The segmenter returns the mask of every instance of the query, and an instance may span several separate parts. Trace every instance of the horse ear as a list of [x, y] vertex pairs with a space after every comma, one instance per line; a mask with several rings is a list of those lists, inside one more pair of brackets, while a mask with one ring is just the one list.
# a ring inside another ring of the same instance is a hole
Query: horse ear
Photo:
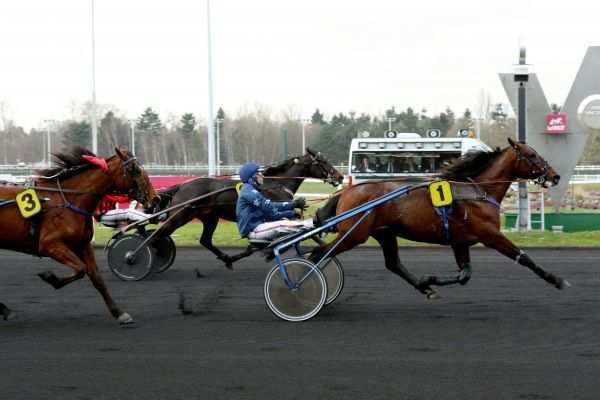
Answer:
[[313, 156], [317, 155], [315, 153], [315, 151], [308, 147], [306, 147], [306, 152], [311, 155]]
[[516, 150], [520, 149], [519, 148], [517, 144], [518, 143], [515, 143], [509, 136], [507, 139], [509, 144]]
[[294, 158], [293, 162], [295, 163], [293, 164], [298, 164], [299, 163], [299, 159], [298, 158]]
[[126, 161], [127, 159], [127, 157], [119, 148], [115, 147], [115, 151], [118, 156], [121, 160]]

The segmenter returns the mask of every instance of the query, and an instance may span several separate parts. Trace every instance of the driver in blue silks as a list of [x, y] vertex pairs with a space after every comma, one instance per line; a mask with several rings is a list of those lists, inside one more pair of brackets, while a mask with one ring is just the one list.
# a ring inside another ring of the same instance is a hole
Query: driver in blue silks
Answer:
[[260, 193], [259, 188], [263, 183], [264, 178], [259, 171], [259, 167], [256, 163], [250, 162], [242, 166], [240, 170], [240, 179], [244, 184], [239, 192], [236, 208], [236, 213], [238, 229], [242, 237], [246, 237], [250, 239], [271, 240], [284, 235], [295, 232], [301, 229], [313, 227], [313, 220], [309, 219], [302, 221], [292, 220], [300, 216], [294, 209], [306, 210], [307, 206], [305, 199], [301, 197], [289, 202], [277, 202], [269, 200]]

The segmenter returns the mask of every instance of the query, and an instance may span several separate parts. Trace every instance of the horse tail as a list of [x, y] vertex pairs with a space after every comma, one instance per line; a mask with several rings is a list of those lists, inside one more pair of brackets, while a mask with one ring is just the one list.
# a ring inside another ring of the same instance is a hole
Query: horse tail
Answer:
[[[316, 210], [315, 217], [315, 225], [320, 226], [324, 224], [326, 220], [336, 215], [337, 204], [339, 200], [341, 192], [335, 194], [331, 197], [329, 199], [324, 206]], [[333, 231], [335, 231], [335, 227], [332, 227]]]

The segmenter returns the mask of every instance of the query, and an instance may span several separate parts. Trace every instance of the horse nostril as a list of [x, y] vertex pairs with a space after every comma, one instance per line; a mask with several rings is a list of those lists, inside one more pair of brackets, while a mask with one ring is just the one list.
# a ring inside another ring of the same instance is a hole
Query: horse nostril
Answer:
[[555, 175], [552, 179], [553, 182], [556, 186], [559, 183], [560, 179], [560, 175]]

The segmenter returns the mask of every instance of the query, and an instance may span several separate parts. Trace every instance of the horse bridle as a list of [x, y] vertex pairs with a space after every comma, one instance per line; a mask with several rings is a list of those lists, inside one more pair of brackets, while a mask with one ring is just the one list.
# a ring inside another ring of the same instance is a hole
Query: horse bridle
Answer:
[[321, 171], [327, 178], [323, 180], [330, 184], [334, 185], [338, 185], [338, 180], [334, 178], [333, 171], [333, 167], [329, 171], [322, 163], [327, 161], [320, 152], [315, 155], [308, 153], [310, 157], [311, 165], [317, 165]]
[[[517, 165], [524, 161], [525, 161], [529, 168], [532, 174], [541, 174], [533, 180], [536, 184], [543, 185], [548, 179], [548, 174], [550, 167], [547, 161], [542, 158], [535, 150], [529, 148], [537, 158], [536, 162], [521, 153], [520, 149], [514, 148], [517, 155]], [[537, 161], [537, 160], [541, 160], [543, 160], [543, 164]]]
[[125, 160], [121, 160], [121, 163], [123, 171], [123, 177], [125, 178], [128, 176], [135, 181], [135, 188], [130, 189], [127, 193], [127, 196], [142, 202], [149, 199], [145, 199], [145, 196], [143, 196], [139, 189], [138, 178], [141, 174], [141, 169], [137, 161], [137, 157], [132, 156]]

